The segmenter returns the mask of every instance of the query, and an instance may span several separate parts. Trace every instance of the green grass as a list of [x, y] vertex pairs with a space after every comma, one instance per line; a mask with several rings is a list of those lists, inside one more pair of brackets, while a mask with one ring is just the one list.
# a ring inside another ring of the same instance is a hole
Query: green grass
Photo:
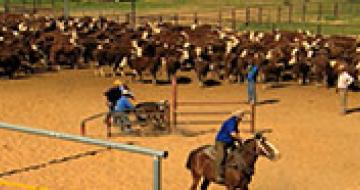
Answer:
[[[276, 22], [277, 16], [277, 7], [282, 5], [282, 12], [281, 19], [283, 23], [275, 24], [279, 29], [290, 30], [296, 30], [299, 28], [308, 29], [312, 31], [317, 31], [317, 27], [316, 23], [318, 18], [319, 8], [318, 2], [322, 2], [322, 15], [321, 22], [325, 23], [322, 27], [322, 32], [326, 34], [360, 34], [359, 27], [353, 25], [360, 25], [360, 0], [339, 0], [339, 17], [334, 16], [334, 0], [310, 0], [306, 9], [306, 24], [301, 23], [303, 14], [302, 4], [303, 0], [287, 0], [294, 5], [292, 21], [295, 23], [285, 23], [288, 18], [288, 7], [284, 6], [284, 0], [209, 0], [206, 1], [202, 0], [137, 0], [137, 10], [139, 14], [158, 14], [167, 12], [169, 16], [177, 12], [183, 13], [197, 11], [201, 14], [203, 12], [213, 12], [214, 19], [217, 19], [217, 12], [220, 8], [224, 8], [234, 7], [238, 9], [243, 9], [247, 6], [256, 7], [263, 7], [263, 13], [273, 15], [268, 17], [266, 16], [263, 17], [263, 22], [268, 22], [271, 24], [251, 24], [250, 26], [238, 25], [239, 30], [245, 28], [260, 30], [271, 30], [273, 27], [272, 23]], [[130, 3], [101, 3], [94, 0], [91, 2], [85, 2], [81, 0], [70, 0], [70, 13], [85, 11], [101, 11], [103, 14], [107, 12], [111, 14], [113, 12], [122, 13], [130, 11]], [[32, 0], [9, 0], [13, 4], [22, 4], [24, 1], [28, 7], [32, 7]], [[55, 0], [55, 8], [61, 11], [63, 8], [63, 0]], [[51, 7], [51, 0], [40, 0], [47, 7]], [[244, 15], [238, 15], [239, 23], [244, 21]], [[257, 19], [256, 13], [253, 12], [252, 20]], [[230, 12], [225, 12], [225, 17], [229, 17]], [[332, 26], [335, 24], [341, 24], [345, 26]], [[0, 0], [1, 4], [5, 0]]]

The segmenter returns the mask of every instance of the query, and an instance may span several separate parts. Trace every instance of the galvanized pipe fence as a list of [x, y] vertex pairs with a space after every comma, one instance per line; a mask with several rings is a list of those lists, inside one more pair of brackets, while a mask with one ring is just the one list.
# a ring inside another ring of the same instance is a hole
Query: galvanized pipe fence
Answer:
[[0, 129], [4, 129], [18, 132], [47, 137], [65, 140], [68, 141], [100, 146], [134, 153], [141, 154], [153, 157], [153, 190], [161, 190], [161, 163], [162, 159], [168, 158], [168, 151], [161, 151], [143, 147], [118, 143], [91, 138], [74, 135], [40, 129], [36, 129], [5, 123], [0, 122]]

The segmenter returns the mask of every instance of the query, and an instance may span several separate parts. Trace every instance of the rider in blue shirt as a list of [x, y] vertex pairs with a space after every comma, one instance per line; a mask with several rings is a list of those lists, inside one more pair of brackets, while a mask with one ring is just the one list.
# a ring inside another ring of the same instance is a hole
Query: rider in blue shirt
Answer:
[[115, 109], [116, 112], [123, 112], [121, 113], [120, 113], [118, 118], [119, 118], [120, 125], [122, 128], [122, 130], [127, 131], [129, 132], [131, 129], [131, 123], [128, 116], [128, 112], [134, 110], [135, 108], [135, 102], [132, 98], [132, 94], [127, 90], [124, 89], [122, 92], [122, 96], [121, 97], [117, 102]]
[[244, 112], [239, 110], [231, 114], [231, 117], [224, 122], [221, 127], [221, 128], [217, 134], [215, 141], [216, 157], [216, 168], [215, 172], [216, 176], [216, 180], [221, 183], [223, 180], [223, 165], [226, 159], [227, 154], [227, 150], [228, 148], [233, 146], [235, 140], [242, 142], [239, 132], [238, 125], [241, 121], [244, 116]]

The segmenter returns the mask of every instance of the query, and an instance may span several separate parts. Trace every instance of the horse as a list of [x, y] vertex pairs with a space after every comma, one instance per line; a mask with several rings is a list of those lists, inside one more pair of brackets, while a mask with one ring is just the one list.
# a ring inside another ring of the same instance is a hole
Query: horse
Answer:
[[[271, 160], [275, 160], [279, 158], [279, 152], [263, 135], [264, 131], [256, 132], [253, 137], [244, 141], [241, 146], [236, 146], [232, 152], [228, 154], [224, 168], [224, 182], [220, 184], [223, 185], [229, 190], [233, 190], [237, 189], [244, 190], [248, 190], [248, 186], [254, 173], [255, 164], [259, 156], [263, 156]], [[193, 183], [190, 189], [192, 190], [196, 190], [200, 181], [201, 177], [203, 177], [203, 181], [201, 185], [201, 190], [206, 190], [211, 182], [217, 183], [215, 173], [216, 166], [215, 163], [215, 150], [213, 145], [204, 145], [190, 152], [186, 165], [187, 169], [189, 169], [192, 175]]]

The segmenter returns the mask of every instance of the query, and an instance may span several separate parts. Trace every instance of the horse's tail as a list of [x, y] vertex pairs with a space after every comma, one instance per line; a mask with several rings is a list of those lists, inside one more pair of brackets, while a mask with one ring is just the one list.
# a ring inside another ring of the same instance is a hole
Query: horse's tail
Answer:
[[191, 151], [189, 155], [186, 163], [186, 167], [187, 169], [191, 169], [191, 161], [196, 154], [200, 152], [204, 149], [209, 147], [211, 145], [205, 145], [200, 147], [199, 147], [194, 150]]

